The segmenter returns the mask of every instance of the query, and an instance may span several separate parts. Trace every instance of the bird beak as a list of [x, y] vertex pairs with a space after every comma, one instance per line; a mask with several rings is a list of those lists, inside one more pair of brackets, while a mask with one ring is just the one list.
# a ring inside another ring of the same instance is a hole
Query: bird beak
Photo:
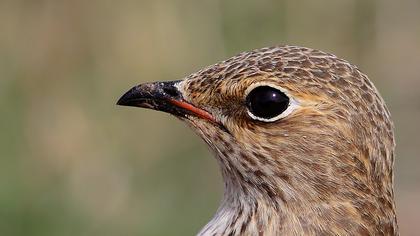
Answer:
[[192, 115], [198, 117], [214, 122], [216, 121], [213, 116], [205, 110], [198, 108], [184, 100], [180, 91], [175, 85], [181, 81], [172, 81], [168, 82], [160, 82], [140, 84], [140, 85], [134, 87], [127, 92], [118, 100], [117, 105], [126, 106], [131, 106], [151, 109], [169, 113], [179, 117], [188, 117], [188, 115]]

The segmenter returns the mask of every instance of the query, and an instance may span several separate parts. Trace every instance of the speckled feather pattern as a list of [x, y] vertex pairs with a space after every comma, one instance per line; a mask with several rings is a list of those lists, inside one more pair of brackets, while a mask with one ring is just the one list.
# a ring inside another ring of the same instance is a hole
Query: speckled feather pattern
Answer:
[[[221, 204], [213, 219], [202, 229], [199, 235], [398, 235], [393, 188], [394, 136], [390, 114], [376, 88], [358, 68], [331, 54], [307, 48], [291, 46], [265, 48], [243, 53], [194, 73], [177, 84], [184, 99], [193, 105], [209, 112], [222, 126], [194, 117], [184, 119], [212, 149], [220, 166], [225, 184], [225, 193]], [[262, 122], [251, 119], [247, 114], [245, 102], [246, 89], [256, 83], [273, 85], [284, 89], [298, 104], [297, 108], [287, 116], [275, 122]]]

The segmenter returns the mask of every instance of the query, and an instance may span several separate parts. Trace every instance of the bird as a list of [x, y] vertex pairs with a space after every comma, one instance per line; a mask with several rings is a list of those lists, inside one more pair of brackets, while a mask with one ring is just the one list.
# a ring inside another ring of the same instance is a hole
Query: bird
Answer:
[[214, 216], [197, 235], [399, 235], [394, 198], [394, 127], [389, 110], [375, 86], [359, 68], [332, 54], [305, 47], [284, 45], [263, 48], [241, 53], [226, 60], [204, 68], [180, 80], [143, 83], [132, 88], [118, 100], [117, 105], [146, 108], [165, 112], [173, 115], [187, 124], [211, 149], [220, 168], [224, 184], [224, 193], [219, 207]]

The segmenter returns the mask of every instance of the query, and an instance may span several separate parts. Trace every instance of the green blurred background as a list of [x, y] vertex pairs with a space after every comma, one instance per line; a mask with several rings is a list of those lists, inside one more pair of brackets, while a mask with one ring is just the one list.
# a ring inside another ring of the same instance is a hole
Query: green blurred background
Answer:
[[420, 230], [420, 162], [419, 158], [420, 84], [420, 0], [393, 1], [341, 0], [304, 1], [300, 0], [277, 1], [223, 0], [188, 1], [78, 0], [1, 0], [0, 8], [0, 235], [193, 235], [213, 216], [222, 194], [222, 183], [218, 168], [203, 142], [180, 122], [166, 114], [144, 110], [119, 107], [115, 105], [117, 98], [130, 87], [142, 82], [179, 79], [205, 66], [227, 58], [242, 51], [278, 44], [302, 45], [331, 52], [354, 63], [370, 76], [381, 92], [391, 110], [396, 126], [397, 149], [396, 170], [396, 195], [400, 228], [403, 235], [417, 235]]

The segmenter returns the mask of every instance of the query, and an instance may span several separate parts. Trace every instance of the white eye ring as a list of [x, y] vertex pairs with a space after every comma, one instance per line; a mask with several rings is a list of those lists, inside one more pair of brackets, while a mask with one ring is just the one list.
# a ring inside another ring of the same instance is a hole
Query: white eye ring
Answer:
[[258, 82], [254, 84], [253, 84], [246, 89], [244, 98], [246, 101], [248, 94], [256, 88], [262, 86], [267, 86], [275, 89], [278, 90], [286, 95], [289, 99], [289, 103], [287, 108], [277, 116], [267, 119], [268, 118], [259, 117], [255, 115], [250, 111], [248, 107], [247, 108], [247, 113], [252, 119], [265, 122], [273, 122], [283, 118], [287, 116], [293, 112], [299, 105], [298, 101], [295, 100], [286, 89], [283, 88], [268, 82]]

